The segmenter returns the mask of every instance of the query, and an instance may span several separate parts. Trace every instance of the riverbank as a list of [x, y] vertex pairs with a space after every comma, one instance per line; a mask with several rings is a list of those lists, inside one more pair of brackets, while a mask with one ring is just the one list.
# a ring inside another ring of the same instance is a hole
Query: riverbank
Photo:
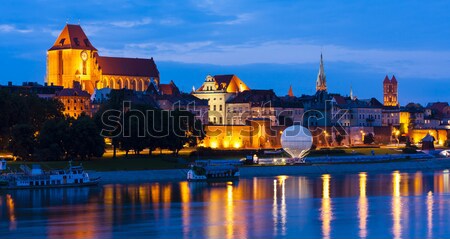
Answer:
[[[362, 163], [323, 164], [302, 165], [282, 166], [256, 166], [242, 167], [240, 171], [241, 173], [241, 178], [256, 177], [267, 177], [280, 175], [299, 176], [330, 174], [344, 174], [364, 172], [391, 172], [396, 170], [403, 171], [432, 171], [437, 170], [450, 169], [450, 159], [428, 159], [424, 160], [398, 161], [394, 162]], [[126, 171], [92, 172], [91, 177], [102, 177], [102, 184], [127, 183], [157, 182], [160, 181], [182, 181], [186, 180], [187, 169], [166, 169], [162, 170], [148, 170]]]

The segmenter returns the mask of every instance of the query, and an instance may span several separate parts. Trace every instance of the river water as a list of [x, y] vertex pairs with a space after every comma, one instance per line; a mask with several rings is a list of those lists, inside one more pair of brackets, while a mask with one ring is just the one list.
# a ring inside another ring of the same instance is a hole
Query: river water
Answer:
[[269, 238], [273, 237], [310, 238], [412, 238], [435, 238], [450, 237], [450, 190], [448, 170], [432, 172], [421, 172], [363, 173], [347, 175], [287, 176], [245, 178], [237, 182], [209, 184], [203, 183], [173, 182], [103, 185], [98, 187], [34, 190], [0, 191], [0, 236], [14, 238], [33, 237], [72, 238], [122, 237], [130, 238], [141, 237], [190, 238]]

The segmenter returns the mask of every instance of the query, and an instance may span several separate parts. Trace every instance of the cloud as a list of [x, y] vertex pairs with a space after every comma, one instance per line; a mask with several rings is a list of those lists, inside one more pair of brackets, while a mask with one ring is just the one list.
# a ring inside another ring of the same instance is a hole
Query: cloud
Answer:
[[243, 23], [247, 22], [253, 18], [253, 15], [248, 13], [243, 13], [245, 14], [240, 14], [236, 16], [235, 15], [235, 19], [223, 21], [218, 22], [214, 22], [214, 24], [232, 25], [242, 24]]
[[162, 19], [159, 21], [160, 25], [167, 26], [174, 26], [179, 25], [183, 23], [183, 20], [178, 18], [164, 18], [166, 19]]
[[161, 43], [153, 42], [128, 44], [122, 49], [116, 49], [116, 53], [121, 51], [120, 55], [132, 57], [146, 57], [153, 56], [156, 60], [189, 63], [210, 64], [227, 66], [253, 64], [318, 64], [321, 51], [324, 55], [325, 67], [334, 62], [353, 63], [366, 68], [364, 71], [400, 74], [405, 77], [446, 78], [450, 75], [450, 68], [446, 67], [450, 64], [450, 51], [416, 50], [418, 49], [404, 50], [376, 49], [353, 48], [339, 45], [319, 45], [296, 39], [286, 41], [248, 42], [243, 44], [233, 45], [222, 44], [211, 41], [205, 41], [182, 43]]
[[147, 25], [153, 22], [151, 18], [141, 18], [143, 19], [132, 21], [116, 21], [109, 23], [112, 25], [118, 27], [126, 28], [130, 28], [138, 26]]
[[125, 49], [129, 49], [133, 51], [140, 51], [136, 49], [140, 49], [143, 51], [151, 51], [160, 53], [175, 54], [186, 54], [197, 51], [207, 48], [214, 43], [211, 41], [201, 41], [197, 42], [177, 43], [155, 43], [149, 42], [151, 43], [131, 44], [127, 44]]
[[9, 24], [0, 24], [0, 32], [9, 33], [23, 33], [21, 34], [30, 33], [34, 31], [31, 29], [20, 29], [13, 25]]

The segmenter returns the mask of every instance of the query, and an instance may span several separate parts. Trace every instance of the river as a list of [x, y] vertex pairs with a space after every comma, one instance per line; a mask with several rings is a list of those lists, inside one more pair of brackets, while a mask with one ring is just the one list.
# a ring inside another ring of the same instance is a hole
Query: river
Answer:
[[35, 190], [0, 191], [0, 232], [3, 238], [41, 237], [60, 238], [74, 238], [123, 237], [127, 238], [146, 237], [185, 238], [266, 238], [278, 237], [297, 238], [432, 238], [450, 237], [450, 190], [448, 169], [431, 172], [420, 172], [359, 173], [345, 175], [287, 176], [243, 178], [238, 182], [208, 184], [204, 183], [170, 182], [132, 184], [109, 184], [96, 187]]

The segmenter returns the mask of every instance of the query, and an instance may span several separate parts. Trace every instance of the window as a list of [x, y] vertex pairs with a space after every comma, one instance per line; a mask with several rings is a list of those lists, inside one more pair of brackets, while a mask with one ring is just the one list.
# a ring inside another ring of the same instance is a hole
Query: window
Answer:
[[216, 105], [214, 105], [213, 108], [214, 111], [216, 111]]
[[222, 117], [219, 117], [219, 123], [222, 124]]
[[83, 67], [82, 72], [83, 70], [83, 75], [86, 75], [87, 74], [86, 65], [86, 61], [83, 61]]
[[219, 106], [219, 111], [222, 111], [222, 105]]

